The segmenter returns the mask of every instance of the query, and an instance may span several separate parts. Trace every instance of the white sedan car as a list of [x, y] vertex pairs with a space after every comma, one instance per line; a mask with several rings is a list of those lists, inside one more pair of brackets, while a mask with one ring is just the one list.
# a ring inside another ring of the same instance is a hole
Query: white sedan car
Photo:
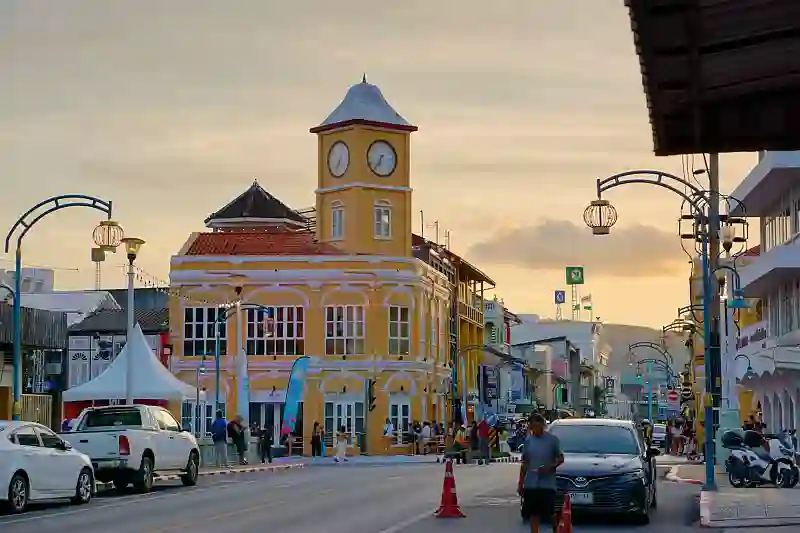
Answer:
[[82, 504], [90, 502], [95, 492], [94, 472], [90, 458], [84, 454], [72, 449], [71, 445], [45, 426], [36, 423], [23, 421], [0, 421], [0, 506], [4, 506], [13, 513], [20, 513], [25, 511], [29, 503], [46, 500], [71, 499], [73, 503]]

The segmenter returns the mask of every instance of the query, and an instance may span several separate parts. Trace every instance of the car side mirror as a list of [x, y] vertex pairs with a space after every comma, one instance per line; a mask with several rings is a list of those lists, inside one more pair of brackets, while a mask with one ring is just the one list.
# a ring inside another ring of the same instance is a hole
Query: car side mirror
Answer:
[[661, 455], [661, 450], [657, 448], [651, 446], [648, 450], [648, 457], [656, 457]]
[[72, 450], [72, 446], [68, 441], [64, 440], [63, 439], [60, 445], [60, 449], [64, 451], [68, 451]]

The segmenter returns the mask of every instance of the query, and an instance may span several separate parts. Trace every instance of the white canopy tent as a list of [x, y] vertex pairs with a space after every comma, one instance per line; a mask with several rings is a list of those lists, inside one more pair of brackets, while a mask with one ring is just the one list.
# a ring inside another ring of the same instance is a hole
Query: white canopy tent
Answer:
[[[126, 399], [126, 359], [133, 356], [133, 398], [139, 400], [155, 400], [196, 399], [198, 390], [175, 377], [158, 359], [149, 346], [138, 323], [134, 330], [132, 338], [128, 339], [123, 349], [112, 363], [97, 377], [77, 387], [66, 390], [63, 394], [63, 401], [120, 400]], [[205, 400], [205, 394], [201, 389], [200, 399]]]

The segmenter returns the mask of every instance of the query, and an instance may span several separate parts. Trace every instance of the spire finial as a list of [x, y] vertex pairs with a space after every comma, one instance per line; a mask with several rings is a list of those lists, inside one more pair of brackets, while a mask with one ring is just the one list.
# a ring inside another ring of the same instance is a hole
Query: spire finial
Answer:
[[362, 83], [367, 83], [367, 79], [366, 74], [364, 71], [362, 78]]

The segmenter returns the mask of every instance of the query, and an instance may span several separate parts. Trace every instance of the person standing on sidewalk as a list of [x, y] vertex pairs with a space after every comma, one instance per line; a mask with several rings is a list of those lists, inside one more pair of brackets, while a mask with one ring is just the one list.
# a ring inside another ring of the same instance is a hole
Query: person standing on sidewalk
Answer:
[[319, 424], [316, 420], [313, 424], [311, 439], [311, 448], [312, 460], [322, 456], [322, 431]]
[[270, 425], [265, 426], [267, 427], [261, 429], [259, 433], [259, 447], [261, 462], [262, 465], [267, 461], [271, 464], [273, 460], [272, 453], [272, 447], [274, 440], [273, 434], [274, 428]]
[[233, 420], [228, 423], [227, 428], [227, 432], [236, 449], [239, 456], [239, 464], [243, 465], [247, 464], [245, 434], [245, 429], [243, 425], [243, 420], [241, 415], [236, 415]]
[[489, 443], [490, 429], [488, 421], [483, 417], [477, 424], [477, 432], [478, 436], [480, 456], [479, 465], [481, 461], [486, 465], [488, 465], [490, 461], [490, 454]]
[[518, 483], [518, 492], [522, 499], [522, 517], [529, 521], [531, 533], [539, 533], [541, 518], [551, 517], [553, 532], [558, 533], [559, 517], [555, 511], [556, 481], [556, 470], [564, 461], [559, 439], [554, 435], [545, 431], [546, 422], [542, 415], [535, 413], [530, 417], [530, 433], [525, 441]]
[[224, 417], [222, 410], [217, 410], [215, 418], [211, 426], [211, 433], [214, 449], [215, 463], [217, 467], [228, 468], [227, 447], [227, 422]]

